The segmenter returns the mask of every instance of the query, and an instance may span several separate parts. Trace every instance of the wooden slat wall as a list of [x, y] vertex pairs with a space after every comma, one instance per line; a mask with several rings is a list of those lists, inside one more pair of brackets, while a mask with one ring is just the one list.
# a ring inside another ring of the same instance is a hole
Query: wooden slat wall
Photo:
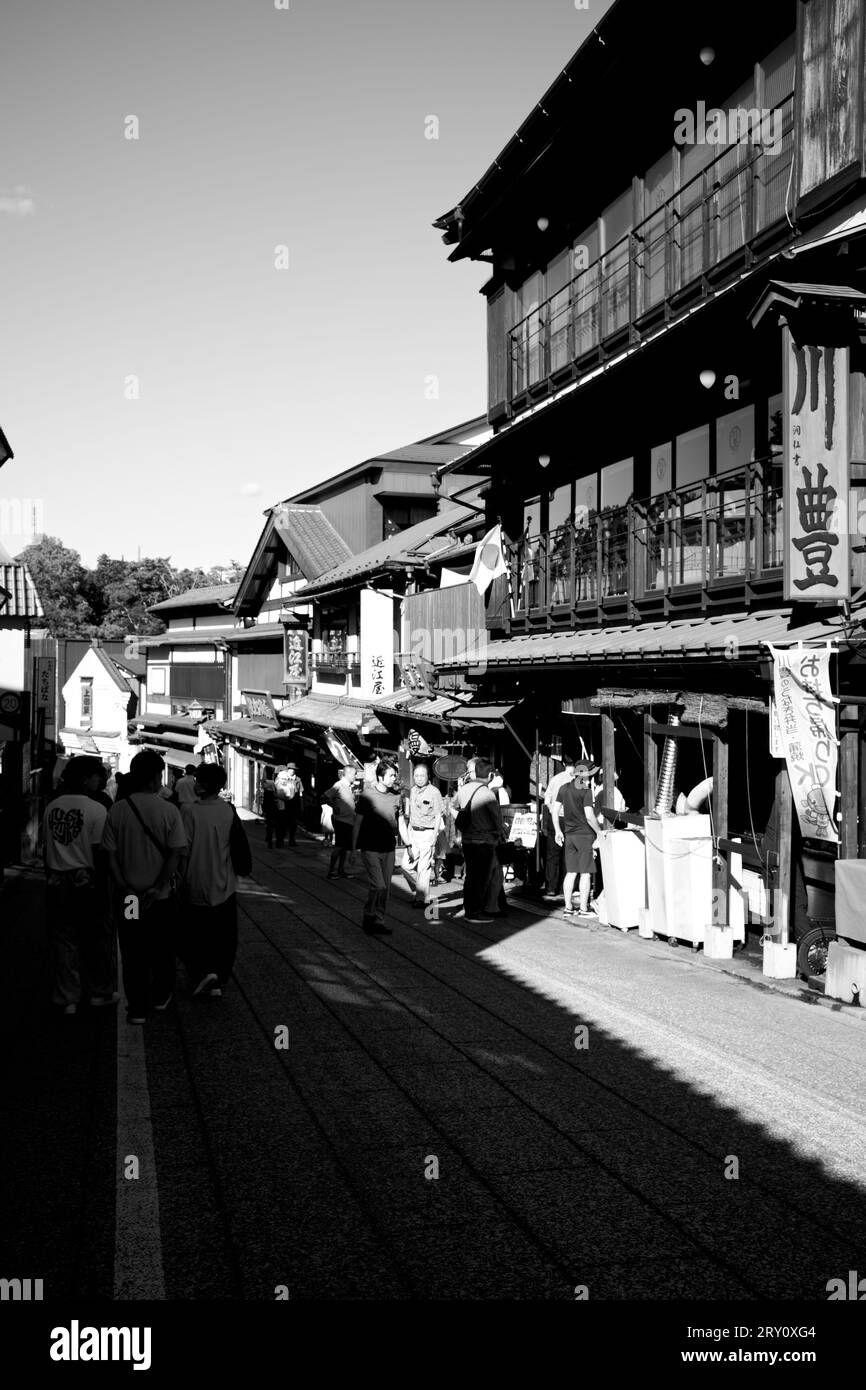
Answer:
[[474, 585], [469, 583], [407, 596], [405, 601], [403, 642], [405, 650], [419, 650], [423, 656], [435, 663], [445, 661], [465, 649], [468, 641], [476, 647], [483, 643], [486, 631], [484, 602]]
[[862, 29], [864, 21], [862, 0], [808, 0], [798, 6], [799, 84], [797, 143], [798, 153], [798, 198], [803, 198], [853, 164], [863, 166], [864, 96], [862, 62]]
[[506, 315], [508, 296], [506, 289], [502, 287], [488, 299], [487, 314], [488, 392], [488, 418], [492, 419], [501, 414], [507, 399], [507, 370]]

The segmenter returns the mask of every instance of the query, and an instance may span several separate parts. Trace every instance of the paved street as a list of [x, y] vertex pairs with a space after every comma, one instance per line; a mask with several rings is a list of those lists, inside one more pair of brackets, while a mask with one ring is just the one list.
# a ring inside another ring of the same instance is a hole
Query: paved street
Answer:
[[193, 1000], [182, 990], [168, 1014], [134, 1030], [112, 1009], [62, 1021], [49, 1013], [40, 875], [20, 874], [2, 901], [8, 976], [3, 1026], [3, 1130], [5, 1275], [44, 1279], [46, 1297], [272, 1300], [281, 1285], [291, 1299], [573, 1299], [579, 1285], [594, 1299], [826, 1299], [827, 1280], [866, 1270], [866, 1140], [862, 1081], [866, 1020], [754, 988], [663, 944], [518, 911], [486, 928], [449, 920], [461, 885], [444, 887], [438, 922], [410, 909], [403, 880], [394, 880], [392, 938], [370, 939], [359, 930], [362, 883], [324, 881], [325, 850], [307, 839], [296, 850], [266, 851], [260, 826], [251, 826], [256, 875], [242, 890], [241, 941], [235, 979], [222, 1000]]

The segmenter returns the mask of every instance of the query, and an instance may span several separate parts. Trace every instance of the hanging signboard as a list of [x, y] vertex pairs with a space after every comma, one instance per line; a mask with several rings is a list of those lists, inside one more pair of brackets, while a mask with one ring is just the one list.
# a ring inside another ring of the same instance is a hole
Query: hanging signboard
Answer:
[[252, 720], [261, 724], [269, 724], [276, 728], [280, 726], [273, 700], [269, 692], [244, 690], [241, 694], [246, 706], [247, 716]]
[[433, 765], [434, 775], [441, 780], [448, 781], [456, 781], [465, 775], [468, 766], [466, 758], [460, 755], [448, 754], [437, 758]]
[[789, 326], [783, 328], [784, 378], [784, 500], [785, 515], [784, 596], [786, 601], [846, 600], [850, 598], [850, 544], [848, 520], [849, 485], [848, 448], [848, 394], [849, 352], [848, 348], [796, 342]]
[[527, 805], [512, 804], [501, 808], [502, 821], [507, 833], [507, 838], [510, 843], [519, 843], [527, 850], [535, 848], [538, 830], [536, 810]]
[[286, 627], [284, 636], [285, 684], [300, 687], [305, 690], [309, 688], [309, 638], [306, 629]]
[[779, 733], [790, 779], [794, 803], [803, 836], [832, 843], [839, 843], [836, 818], [838, 741], [835, 734], [835, 701], [830, 688], [829, 663], [835, 649], [829, 644], [824, 647], [804, 647], [802, 643], [790, 648], [778, 648], [768, 643], [774, 664], [774, 694]]

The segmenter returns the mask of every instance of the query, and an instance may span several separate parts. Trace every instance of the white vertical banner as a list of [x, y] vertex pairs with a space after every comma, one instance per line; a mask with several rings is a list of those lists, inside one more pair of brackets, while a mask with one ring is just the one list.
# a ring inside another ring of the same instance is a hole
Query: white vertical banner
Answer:
[[831, 644], [821, 647], [807, 647], [800, 643], [787, 649], [768, 644], [774, 663], [774, 696], [779, 738], [788, 769], [794, 803], [803, 835], [831, 843], [839, 843], [836, 818], [838, 742], [835, 732], [835, 707], [838, 701], [831, 693], [829, 663], [836, 650]]

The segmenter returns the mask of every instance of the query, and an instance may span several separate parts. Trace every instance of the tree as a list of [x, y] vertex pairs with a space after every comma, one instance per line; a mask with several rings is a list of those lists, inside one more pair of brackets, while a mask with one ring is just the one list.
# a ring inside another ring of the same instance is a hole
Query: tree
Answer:
[[17, 562], [26, 565], [31, 575], [43, 606], [46, 625], [51, 635], [57, 637], [89, 636], [95, 619], [92, 602], [94, 596], [91, 572], [82, 564], [80, 554], [76, 551], [66, 548], [57, 537], [44, 536], [22, 549], [17, 558]]

